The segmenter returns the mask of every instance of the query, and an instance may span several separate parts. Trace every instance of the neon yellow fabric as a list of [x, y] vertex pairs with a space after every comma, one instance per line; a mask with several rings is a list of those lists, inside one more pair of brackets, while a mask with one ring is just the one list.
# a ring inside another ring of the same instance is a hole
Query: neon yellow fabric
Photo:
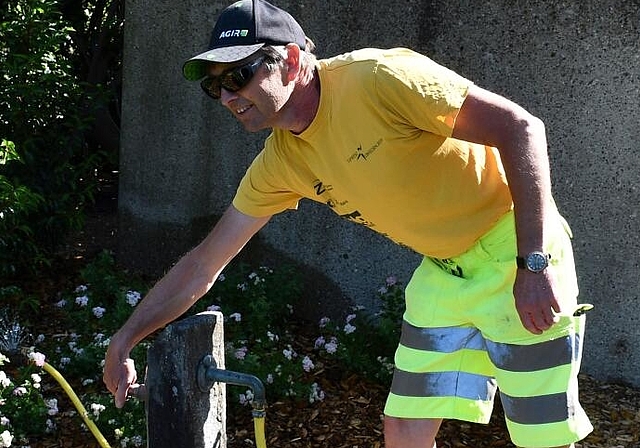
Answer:
[[[434, 260], [426, 257], [416, 271], [406, 289], [406, 309], [404, 320], [414, 328], [413, 339], [406, 336], [407, 329], [403, 326], [403, 336], [395, 355], [396, 372], [385, 409], [385, 415], [403, 418], [451, 418], [483, 423], [489, 422], [496, 385], [501, 394], [507, 425], [513, 442], [518, 446], [547, 447], [566, 445], [582, 439], [593, 429], [578, 400], [578, 374], [582, 353], [585, 316], [573, 317], [578, 292], [568, 225], [559, 215], [554, 226], [549, 225], [545, 251], [554, 254], [550, 266], [562, 292], [561, 303], [563, 313], [558, 323], [541, 335], [530, 334], [521, 324], [515, 307], [512, 289], [515, 273], [516, 238], [513, 212], [509, 212], [484, 236], [466, 252], [449, 260]], [[553, 340], [559, 342], [560, 354], [545, 351]], [[404, 345], [425, 344], [424, 350]], [[542, 423], [530, 422], [547, 418], [555, 421]], [[407, 379], [414, 382], [407, 387]], [[516, 368], [507, 370], [502, 365]]]
[[463, 252], [494, 225], [501, 215], [513, 207], [503, 169], [496, 149], [467, 143], [450, 138], [457, 114], [466, 96], [470, 82], [426, 57], [406, 49], [381, 50], [366, 49], [318, 62], [321, 87], [319, 110], [313, 123], [300, 136], [276, 129], [266, 140], [264, 149], [255, 159], [241, 182], [233, 203], [241, 212], [253, 216], [266, 216], [296, 207], [300, 199], [306, 198], [326, 204], [338, 215], [368, 227], [422, 254], [439, 257], [449, 257]]

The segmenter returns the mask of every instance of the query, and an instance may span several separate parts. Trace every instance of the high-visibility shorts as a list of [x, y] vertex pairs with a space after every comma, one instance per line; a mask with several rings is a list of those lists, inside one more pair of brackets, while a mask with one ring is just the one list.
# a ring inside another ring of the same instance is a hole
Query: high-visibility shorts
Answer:
[[487, 424], [492, 413], [495, 391], [499, 391], [509, 433], [514, 444], [525, 447], [551, 447], [567, 445], [586, 437], [593, 429], [578, 400], [578, 374], [582, 355], [585, 315], [576, 316], [578, 290], [568, 225], [560, 215], [544, 250], [552, 255], [549, 267], [561, 292], [561, 320], [541, 335], [532, 334], [523, 327], [515, 307], [513, 288], [516, 272], [516, 243], [514, 217], [511, 211], [469, 250], [461, 255], [447, 260], [424, 258], [406, 288], [406, 307], [400, 343], [396, 352], [394, 377], [385, 408], [385, 414], [392, 417], [454, 419]]

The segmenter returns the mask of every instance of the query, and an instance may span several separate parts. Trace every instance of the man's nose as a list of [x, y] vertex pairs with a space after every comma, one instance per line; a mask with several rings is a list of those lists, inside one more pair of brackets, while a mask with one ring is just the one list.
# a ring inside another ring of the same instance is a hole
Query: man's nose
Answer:
[[233, 100], [237, 98], [237, 96], [235, 92], [231, 92], [227, 90], [223, 87], [221, 87], [220, 98], [221, 104], [224, 106], [229, 107], [229, 103]]

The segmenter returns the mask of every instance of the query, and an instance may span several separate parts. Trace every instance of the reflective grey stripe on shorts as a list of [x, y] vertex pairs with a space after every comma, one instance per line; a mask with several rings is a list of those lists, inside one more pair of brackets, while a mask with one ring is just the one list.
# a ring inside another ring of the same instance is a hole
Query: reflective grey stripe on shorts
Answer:
[[493, 342], [484, 338], [478, 329], [469, 327], [418, 328], [403, 320], [402, 332], [400, 344], [408, 348], [425, 351], [444, 353], [451, 353], [463, 349], [480, 350], [487, 351], [492, 362], [498, 369], [515, 372], [531, 372], [555, 367], [568, 364], [579, 359], [581, 339], [579, 335], [575, 334], [553, 340], [531, 345], [518, 345]]
[[579, 334], [575, 334], [553, 340], [531, 345], [516, 345], [510, 344], [496, 343], [486, 340], [487, 349], [491, 360], [499, 369], [514, 372], [528, 372], [537, 371], [569, 364], [573, 361], [577, 361], [579, 357], [581, 340]]
[[452, 353], [464, 348], [479, 350], [486, 350], [485, 341], [478, 329], [467, 327], [420, 328], [418, 328], [403, 320], [400, 344], [408, 348], [419, 350], [446, 353]]
[[531, 425], [561, 422], [573, 417], [575, 413], [575, 406], [573, 402], [567, 398], [567, 393], [561, 393], [531, 397], [512, 397], [500, 392], [501, 402], [506, 416], [510, 421], [520, 424], [531, 424]]
[[[488, 401], [493, 399], [496, 391], [496, 384], [493, 378], [485, 376], [462, 372], [449, 372], [415, 373], [396, 369], [394, 373], [391, 392], [400, 396], [423, 397], [459, 397], [474, 400], [481, 400]], [[482, 396], [477, 395], [480, 390], [484, 392]]]

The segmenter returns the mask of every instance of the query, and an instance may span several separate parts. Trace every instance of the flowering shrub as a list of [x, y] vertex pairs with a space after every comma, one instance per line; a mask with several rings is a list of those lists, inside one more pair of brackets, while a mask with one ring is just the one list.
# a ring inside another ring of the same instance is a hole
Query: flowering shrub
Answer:
[[12, 442], [23, 440], [29, 435], [39, 435], [55, 429], [55, 424], [50, 417], [56, 414], [50, 413], [51, 409], [43, 397], [42, 390], [42, 373], [40, 369], [32, 366], [12, 366], [8, 358], [0, 352], [0, 370], [0, 386], [0, 447], [7, 447], [12, 446]]
[[[225, 321], [226, 367], [230, 370], [252, 374], [264, 381], [268, 401], [289, 397], [313, 404], [323, 401], [327, 395], [320, 385], [319, 376], [327, 364], [338, 362], [345, 367], [384, 382], [390, 380], [393, 354], [404, 306], [402, 290], [394, 277], [390, 277], [378, 292], [381, 305], [381, 312], [371, 316], [358, 307], [338, 322], [323, 317], [317, 325], [306, 327], [305, 335], [316, 334], [308, 340], [298, 340], [300, 323], [294, 319], [293, 307], [302, 293], [302, 282], [295, 270], [287, 267], [254, 269], [245, 265], [228, 267], [207, 295], [189, 310], [189, 315], [209, 309], [222, 311]], [[67, 331], [47, 337], [40, 336], [29, 342], [14, 325], [0, 326], [0, 353], [7, 350], [6, 345], [31, 345], [30, 363], [10, 371], [0, 370], [0, 448], [7, 446], [27, 446], [30, 437], [55, 430], [60, 414], [57, 406], [70, 401], [41, 368], [45, 361], [54, 366], [72, 384], [92, 419], [106, 438], [120, 447], [140, 447], [146, 444], [143, 404], [135, 400], [128, 401], [124, 409], [116, 409], [101, 379], [104, 355], [111, 335], [121, 326], [141, 300], [149, 286], [118, 271], [109, 253], [104, 253], [81, 272], [79, 285], [58, 295], [55, 304], [59, 319], [66, 323]], [[229, 387], [227, 394], [230, 406], [250, 405], [254, 397], [250, 390], [239, 390]], [[151, 340], [138, 345], [131, 355], [138, 367], [146, 365], [146, 352]], [[9, 360], [0, 354], [0, 369]], [[40, 384], [44, 382], [50, 384], [45, 394]], [[77, 415], [78, 427], [87, 430]]]

